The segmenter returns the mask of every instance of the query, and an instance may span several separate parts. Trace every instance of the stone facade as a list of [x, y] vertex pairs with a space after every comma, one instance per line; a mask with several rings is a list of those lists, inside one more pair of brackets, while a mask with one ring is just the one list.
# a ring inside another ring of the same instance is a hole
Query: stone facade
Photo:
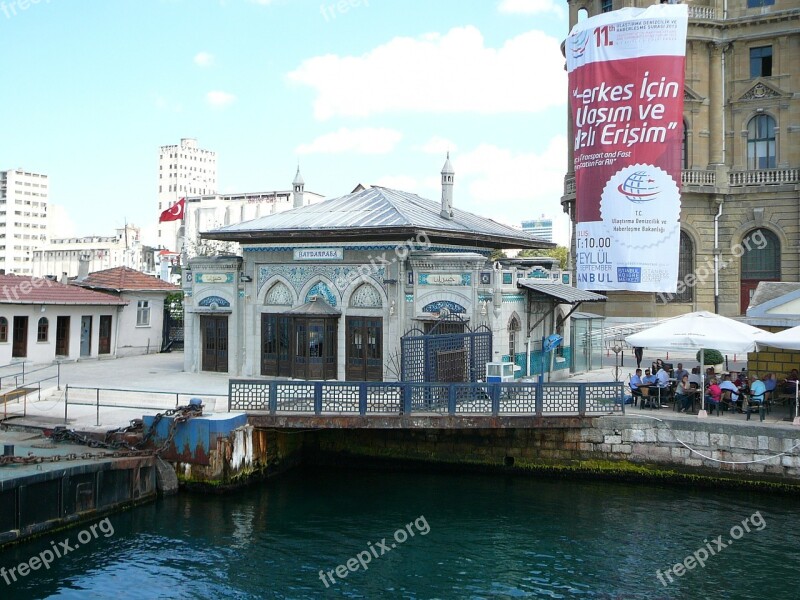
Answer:
[[[681, 230], [692, 244], [679, 281], [688, 273], [696, 274], [701, 283], [692, 286], [687, 298], [663, 298], [651, 293], [609, 292], [604, 315], [621, 319], [661, 318], [698, 310], [715, 310], [714, 257], [719, 256], [718, 312], [729, 317], [746, 313], [749, 291], [755, 287], [755, 277], [743, 278], [740, 248], [749, 233], [761, 229], [770, 232], [780, 247], [774, 259], [780, 281], [800, 281], [800, 95], [800, 7], [792, 0], [777, 0], [771, 5], [749, 9], [747, 0], [709, 0], [690, 5], [686, 63], [684, 118], [685, 131], [682, 182]], [[748, 127], [764, 115], [775, 123], [773, 163], [759, 166], [748, 160]], [[570, 27], [577, 22], [580, 10], [592, 16], [603, 10], [598, 0], [569, 0]], [[562, 205], [567, 213], [574, 217], [574, 171], [566, 173]], [[752, 52], [768, 47], [771, 59], [762, 76], [751, 73]], [[645, 6], [651, 2], [613, 0], [610, 7]], [[715, 218], [719, 212], [717, 249], [714, 242]], [[568, 115], [570, 133], [574, 129]], [[571, 165], [572, 145], [568, 151]]]

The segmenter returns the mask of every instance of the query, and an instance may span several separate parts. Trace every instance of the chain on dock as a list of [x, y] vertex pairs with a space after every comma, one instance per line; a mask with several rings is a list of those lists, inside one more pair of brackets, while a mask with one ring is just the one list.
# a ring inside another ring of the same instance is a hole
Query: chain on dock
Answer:
[[[52, 431], [50, 438], [53, 442], [68, 442], [106, 450], [102, 452], [71, 453], [66, 455], [37, 456], [30, 453], [26, 456], [0, 456], [0, 466], [16, 464], [37, 464], [81, 460], [153, 456], [158, 456], [167, 450], [173, 441], [179, 425], [196, 416], [202, 416], [202, 405], [189, 405], [175, 408], [156, 414], [148, 431], [137, 444], [132, 445], [113, 438], [120, 434], [140, 432], [144, 427], [141, 419], [131, 420], [130, 425], [106, 432], [103, 441], [61, 426]], [[157, 449], [144, 449], [154, 435], [158, 424], [165, 417], [174, 417], [164, 442]]]

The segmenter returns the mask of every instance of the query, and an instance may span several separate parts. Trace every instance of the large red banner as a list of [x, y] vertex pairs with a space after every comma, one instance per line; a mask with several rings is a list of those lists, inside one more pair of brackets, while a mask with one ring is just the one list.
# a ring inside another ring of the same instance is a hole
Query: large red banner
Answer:
[[575, 25], [567, 41], [570, 104], [573, 119], [574, 153], [573, 157], [576, 182], [576, 276], [579, 288], [592, 289], [674, 292], [677, 284], [679, 236], [683, 92], [687, 15], [686, 5], [655, 5], [645, 9], [624, 9], [599, 15]]

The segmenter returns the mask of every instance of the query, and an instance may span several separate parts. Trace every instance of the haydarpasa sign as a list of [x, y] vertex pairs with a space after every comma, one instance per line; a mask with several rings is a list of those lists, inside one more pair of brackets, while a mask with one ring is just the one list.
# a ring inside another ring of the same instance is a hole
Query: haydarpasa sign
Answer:
[[658, 4], [645, 9], [627, 8], [598, 15], [576, 24], [566, 41], [566, 53], [569, 76], [569, 95], [574, 128], [574, 169], [576, 178], [575, 233], [577, 286], [581, 289], [676, 292], [678, 270], [682, 125], [685, 54], [688, 13], [686, 5]]

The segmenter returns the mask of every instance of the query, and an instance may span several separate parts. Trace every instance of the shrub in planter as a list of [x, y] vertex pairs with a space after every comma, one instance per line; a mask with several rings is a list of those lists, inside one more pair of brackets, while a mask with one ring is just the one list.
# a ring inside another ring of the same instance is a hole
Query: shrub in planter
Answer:
[[[724, 362], [724, 358], [722, 354], [717, 350], [713, 349], [705, 349], [704, 352], [704, 356], [703, 356], [705, 365], [709, 366], [722, 364]], [[701, 359], [701, 351], [696, 352], [696, 359], [699, 363]]]

